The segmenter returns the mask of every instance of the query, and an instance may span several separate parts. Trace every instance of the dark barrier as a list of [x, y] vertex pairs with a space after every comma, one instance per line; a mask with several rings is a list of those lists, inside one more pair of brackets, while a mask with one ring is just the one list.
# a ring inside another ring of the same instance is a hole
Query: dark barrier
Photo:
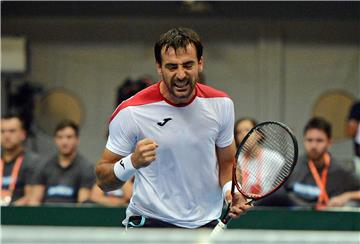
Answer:
[[[230, 223], [229, 228], [242, 229], [263, 229], [286, 230], [327, 230], [350, 231], [360, 231], [360, 211], [323, 211], [301, 210], [275, 209], [255, 209], [250, 211], [238, 219], [234, 220]], [[1, 225], [38, 225], [61, 226], [117, 226], [121, 227], [121, 223], [125, 216], [125, 208], [114, 208], [91, 206], [85, 206], [77, 207], [71, 206], [67, 207], [44, 206], [40, 207], [1, 207]]]

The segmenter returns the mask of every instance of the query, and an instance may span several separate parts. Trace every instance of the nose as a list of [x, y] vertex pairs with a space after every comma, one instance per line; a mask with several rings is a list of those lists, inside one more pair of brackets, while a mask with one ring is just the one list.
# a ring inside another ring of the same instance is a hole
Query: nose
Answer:
[[177, 79], [182, 80], [186, 77], [186, 75], [185, 71], [183, 67], [179, 66], [178, 70], [177, 71], [177, 76], [176, 74]]

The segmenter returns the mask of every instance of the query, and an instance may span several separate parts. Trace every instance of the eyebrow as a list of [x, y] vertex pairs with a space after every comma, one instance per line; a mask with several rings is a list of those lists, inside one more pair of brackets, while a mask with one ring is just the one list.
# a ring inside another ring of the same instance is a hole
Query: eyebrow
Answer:
[[[179, 65], [184, 65], [182, 66], [186, 65], [195, 64], [195, 61], [191, 60], [192, 61], [188, 61], [184, 63], [183, 63]], [[166, 63], [165, 65], [166, 67], [173, 66], [177, 66], [180, 64], [174, 63]]]

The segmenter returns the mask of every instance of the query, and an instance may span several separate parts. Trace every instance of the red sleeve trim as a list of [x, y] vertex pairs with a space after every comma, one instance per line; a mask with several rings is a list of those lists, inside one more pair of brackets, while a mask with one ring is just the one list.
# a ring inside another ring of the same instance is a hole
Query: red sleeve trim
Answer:
[[203, 84], [197, 83], [197, 97], [208, 98], [225, 97], [230, 97], [226, 93], [211, 87]]
[[116, 116], [119, 112], [127, 107], [132, 106], [137, 106], [158, 102], [163, 100], [162, 94], [161, 96], [160, 92], [160, 88], [159, 86], [160, 82], [157, 83], [146, 88], [136, 94], [132, 97], [122, 102], [115, 110], [111, 116], [109, 122], [111, 122]]

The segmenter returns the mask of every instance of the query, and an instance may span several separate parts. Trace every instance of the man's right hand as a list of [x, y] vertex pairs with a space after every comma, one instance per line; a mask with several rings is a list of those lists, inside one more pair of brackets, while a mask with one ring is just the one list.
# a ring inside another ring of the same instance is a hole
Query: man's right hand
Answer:
[[133, 164], [134, 168], [138, 169], [139, 168], [146, 167], [152, 163], [156, 158], [156, 149], [158, 146], [154, 140], [147, 138], [144, 139], [137, 142], [135, 150], [131, 156], [131, 160]]

